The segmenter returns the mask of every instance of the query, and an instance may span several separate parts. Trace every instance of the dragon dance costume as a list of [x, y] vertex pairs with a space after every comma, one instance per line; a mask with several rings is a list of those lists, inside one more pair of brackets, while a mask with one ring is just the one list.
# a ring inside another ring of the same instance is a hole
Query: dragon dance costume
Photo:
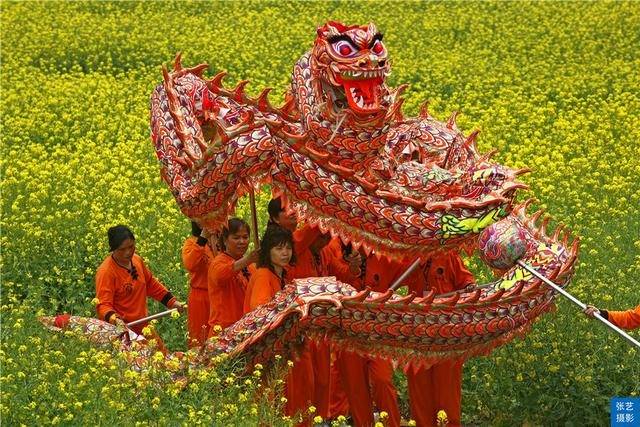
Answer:
[[[418, 117], [405, 117], [402, 111], [404, 85], [392, 89], [385, 81], [392, 69], [383, 37], [374, 24], [349, 26], [332, 21], [319, 28], [313, 47], [296, 62], [283, 107], [276, 108], [268, 101], [269, 87], [253, 98], [244, 91], [248, 81], [240, 81], [234, 89], [223, 86], [224, 71], [207, 80], [203, 75], [206, 64], [185, 69], [178, 55], [172, 71], [163, 69], [164, 82], [156, 87], [151, 98], [151, 134], [163, 177], [184, 215], [214, 233], [225, 224], [239, 197], [267, 182], [298, 219], [358, 249], [405, 265], [416, 259], [425, 260], [452, 250], [478, 251], [482, 260], [498, 273], [494, 282], [441, 295], [442, 287], [433, 287], [425, 294], [372, 291], [370, 282], [360, 291], [336, 277], [312, 277], [290, 281], [268, 303], [258, 306], [204, 344], [200, 356], [203, 370], [211, 358], [222, 353], [245, 360], [249, 368], [258, 362], [268, 367], [276, 357], [300, 350], [295, 344], [302, 337], [367, 357], [392, 361], [414, 371], [490, 353], [493, 349], [527, 333], [536, 319], [554, 308], [555, 293], [516, 262], [524, 262], [561, 287], [567, 286], [573, 273], [580, 243], [561, 227], [547, 234], [548, 217], [539, 222], [543, 212], [527, 215], [528, 202], [516, 204], [516, 191], [527, 186], [517, 181], [518, 176], [528, 171], [511, 169], [491, 161], [492, 153], [479, 154], [476, 144], [477, 131], [465, 136], [456, 126], [456, 113], [443, 123], [430, 115], [425, 104]], [[69, 327], [83, 328], [82, 322], [73, 318]], [[54, 320], [49, 318], [42, 321], [52, 326]]]

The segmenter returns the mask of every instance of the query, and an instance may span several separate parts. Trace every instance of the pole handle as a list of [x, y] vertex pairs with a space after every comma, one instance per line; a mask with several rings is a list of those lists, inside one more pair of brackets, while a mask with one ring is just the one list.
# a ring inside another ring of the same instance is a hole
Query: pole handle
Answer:
[[[526, 263], [518, 259], [517, 264], [535, 276], [546, 284], [584, 310], [586, 305], [562, 288], [548, 279]], [[611, 329], [616, 332], [624, 338], [631, 344], [639, 349], [640, 349], [640, 343], [621, 329], [609, 321], [596, 313], [594, 317]]]
[[178, 310], [174, 308], [168, 310], [151, 315], [131, 322], [126, 324], [127, 327], [131, 327], [155, 319], [167, 316], [175, 311], [177, 311]]

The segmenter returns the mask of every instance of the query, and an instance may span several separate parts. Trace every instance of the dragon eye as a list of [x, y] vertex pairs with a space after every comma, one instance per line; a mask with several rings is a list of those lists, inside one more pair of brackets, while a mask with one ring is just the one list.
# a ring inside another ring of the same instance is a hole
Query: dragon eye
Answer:
[[356, 53], [356, 49], [348, 42], [344, 40], [339, 40], [341, 41], [338, 41], [332, 45], [334, 50], [342, 56], [347, 57], [351, 56]]
[[372, 48], [372, 50], [374, 53], [379, 55], [380, 54], [384, 52], [384, 47], [381, 41], [379, 40], [377, 40], [374, 44]]

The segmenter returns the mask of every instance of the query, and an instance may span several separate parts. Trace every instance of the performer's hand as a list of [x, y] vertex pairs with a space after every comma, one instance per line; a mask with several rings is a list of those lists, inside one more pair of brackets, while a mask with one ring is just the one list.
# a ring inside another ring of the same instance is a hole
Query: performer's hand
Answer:
[[345, 257], [345, 259], [348, 263], [350, 272], [355, 275], [359, 275], [360, 273], [360, 268], [362, 263], [362, 259], [360, 253], [357, 251], [355, 251]]
[[180, 313], [184, 313], [186, 309], [184, 304], [181, 302], [176, 300], [173, 304], [171, 308], [177, 309], [176, 310]]
[[247, 265], [248, 265], [252, 263], [257, 263], [259, 256], [259, 250], [254, 250], [247, 255]]
[[120, 334], [125, 332], [127, 328], [125, 323], [124, 320], [119, 317], [115, 315], [113, 315], [109, 322], [116, 326], [116, 331]]
[[589, 317], [594, 318], [595, 316], [595, 314], [600, 314], [600, 310], [599, 310], [595, 307], [591, 305], [587, 305], [585, 309], [584, 308], [584, 313]]

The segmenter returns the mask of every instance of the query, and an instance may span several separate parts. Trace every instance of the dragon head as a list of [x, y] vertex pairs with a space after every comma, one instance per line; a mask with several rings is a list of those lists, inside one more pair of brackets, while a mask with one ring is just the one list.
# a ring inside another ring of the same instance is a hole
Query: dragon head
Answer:
[[311, 57], [313, 64], [314, 77], [320, 81], [322, 95], [329, 111], [335, 114], [348, 107], [357, 116], [369, 117], [387, 109], [389, 103], [387, 97], [389, 92], [385, 84], [385, 78], [391, 72], [387, 52], [382, 40], [383, 36], [372, 22], [365, 26], [348, 26], [338, 22], [329, 22], [317, 29], [317, 35]]

